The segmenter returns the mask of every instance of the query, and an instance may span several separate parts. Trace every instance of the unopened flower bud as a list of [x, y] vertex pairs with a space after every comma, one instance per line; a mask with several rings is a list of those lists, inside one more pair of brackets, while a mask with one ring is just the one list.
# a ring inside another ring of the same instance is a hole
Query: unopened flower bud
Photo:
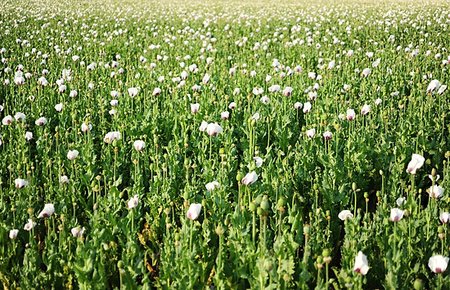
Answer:
[[424, 285], [423, 280], [419, 279], [416, 279], [414, 282], [413, 287], [415, 290], [419, 290], [424, 289]]

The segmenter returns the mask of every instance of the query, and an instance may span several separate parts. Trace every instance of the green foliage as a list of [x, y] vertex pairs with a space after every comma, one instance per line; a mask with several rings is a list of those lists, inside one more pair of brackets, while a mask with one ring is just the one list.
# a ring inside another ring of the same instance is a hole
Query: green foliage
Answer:
[[[449, 256], [447, 221], [440, 214], [449, 211], [450, 137], [449, 65], [448, 4], [437, 2], [430, 6], [408, 3], [357, 3], [353, 1], [335, 4], [284, 1], [273, 6], [269, 1], [237, 2], [124, 1], [106, 0], [82, 1], [27, 1], [5, 0], [0, 8], [0, 119], [0, 282], [4, 289], [286, 289], [447, 289], [450, 281], [446, 271], [437, 275], [427, 263], [435, 255]], [[407, 171], [413, 153], [425, 157], [414, 175]], [[366, 254], [370, 270], [366, 273], [354, 264], [359, 251]], [[400, 208], [402, 215], [395, 221], [390, 210]], [[54, 205], [54, 212], [41, 213], [47, 203]], [[77, 157], [68, 158], [68, 150], [77, 150]], [[433, 196], [434, 190], [445, 189], [441, 197]], [[201, 205], [200, 212], [191, 212], [193, 204]], [[202, 120], [211, 125], [202, 130]], [[190, 108], [198, 102], [198, 113]], [[440, 86], [430, 89], [435, 79]]]

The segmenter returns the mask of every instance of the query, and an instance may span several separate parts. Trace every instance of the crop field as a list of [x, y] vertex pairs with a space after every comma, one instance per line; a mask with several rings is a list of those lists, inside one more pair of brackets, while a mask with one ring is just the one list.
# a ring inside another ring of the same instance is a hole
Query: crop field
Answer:
[[0, 289], [449, 289], [450, 223], [450, 59], [450, 3], [446, 1], [292, 1], [206, 1], [32, 0], [28, 1], [4, 0], [0, 4]]

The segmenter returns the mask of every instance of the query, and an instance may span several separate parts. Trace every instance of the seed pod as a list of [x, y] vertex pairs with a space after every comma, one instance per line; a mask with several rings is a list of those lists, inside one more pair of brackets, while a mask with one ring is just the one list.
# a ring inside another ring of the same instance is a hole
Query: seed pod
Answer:
[[270, 206], [270, 204], [267, 198], [263, 198], [262, 202], [261, 203], [261, 208], [265, 211], [269, 210]]

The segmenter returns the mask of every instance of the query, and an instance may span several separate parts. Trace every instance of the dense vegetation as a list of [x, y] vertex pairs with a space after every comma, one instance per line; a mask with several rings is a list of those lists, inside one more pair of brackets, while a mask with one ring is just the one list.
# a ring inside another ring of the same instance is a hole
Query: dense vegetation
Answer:
[[350, 1], [334, 5], [318, 2], [312, 4], [289, 1], [283, 3], [226, 1], [192, 2], [103, 1], [3, 0], [0, 10], [0, 230], [0, 281], [5, 289], [102, 289], [106, 288], [223, 289], [378, 289], [449, 289], [450, 279], [447, 275], [450, 165], [450, 100], [447, 88], [450, 78], [450, 7], [445, 1], [422, 4]]

